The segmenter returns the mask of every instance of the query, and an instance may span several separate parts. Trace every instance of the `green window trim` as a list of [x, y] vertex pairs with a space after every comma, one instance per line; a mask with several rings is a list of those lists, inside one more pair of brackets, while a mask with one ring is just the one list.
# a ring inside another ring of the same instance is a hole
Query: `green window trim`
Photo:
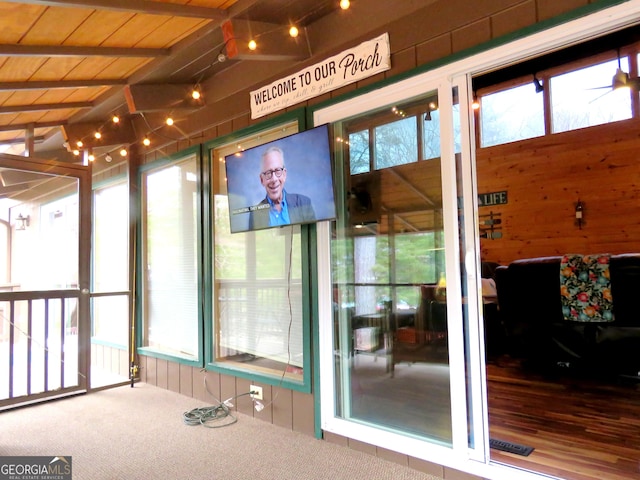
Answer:
[[209, 199], [203, 203], [204, 225], [203, 247], [204, 253], [204, 291], [207, 292], [204, 298], [205, 322], [204, 328], [205, 342], [205, 369], [212, 371], [305, 393], [312, 392], [311, 375], [313, 360], [311, 342], [312, 322], [317, 316], [317, 308], [312, 292], [312, 286], [316, 281], [313, 277], [317, 271], [315, 249], [314, 251], [316, 230], [313, 224], [300, 226], [302, 315], [302, 374], [300, 380], [285, 377], [286, 369], [280, 374], [261, 372], [243, 368], [237, 363], [229, 364], [215, 360], [214, 331], [214, 274], [213, 270], [214, 254], [214, 213], [213, 206], [214, 196], [213, 173], [211, 169], [214, 162], [213, 155], [214, 150], [236, 142], [240, 139], [254, 136], [278, 126], [296, 122], [298, 131], [304, 131], [306, 123], [306, 108], [300, 108], [252, 126], [218, 138], [204, 144], [205, 157], [209, 159], [203, 165], [204, 198]]
[[[135, 342], [137, 354], [145, 356], [197, 367], [202, 367], [204, 363], [203, 333], [204, 313], [202, 297], [204, 278], [204, 271], [202, 264], [204, 258], [202, 244], [203, 233], [202, 220], [203, 216], [202, 201], [203, 184], [202, 179], [202, 145], [197, 145], [141, 166], [138, 171], [136, 184], [138, 189], [137, 221], [136, 230], [143, 233], [142, 213], [144, 204], [143, 197], [143, 181], [146, 173], [178, 162], [191, 156], [195, 156], [198, 174], [196, 192], [197, 197], [196, 204], [196, 235], [197, 281], [197, 353], [193, 357], [164, 351], [143, 344], [145, 336], [144, 328], [145, 328], [143, 305], [140, 300], [144, 285], [142, 277], [138, 272], [135, 281], [137, 295], [135, 307], [135, 321], [136, 335]], [[144, 236], [140, 232], [135, 241], [136, 256], [135, 261], [136, 271], [141, 273], [145, 271], [143, 251]]]

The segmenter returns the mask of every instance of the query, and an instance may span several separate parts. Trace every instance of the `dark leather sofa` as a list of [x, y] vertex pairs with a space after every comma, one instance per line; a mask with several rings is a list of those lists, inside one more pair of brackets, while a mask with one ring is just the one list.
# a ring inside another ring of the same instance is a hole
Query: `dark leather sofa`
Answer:
[[506, 333], [505, 352], [531, 361], [538, 365], [569, 367], [600, 374], [612, 374], [636, 377], [640, 376], [640, 253], [611, 255], [609, 264], [614, 318], [614, 322], [588, 323], [567, 321], [563, 319], [560, 292], [560, 270], [561, 256], [521, 259], [497, 268], [495, 273], [500, 319]]

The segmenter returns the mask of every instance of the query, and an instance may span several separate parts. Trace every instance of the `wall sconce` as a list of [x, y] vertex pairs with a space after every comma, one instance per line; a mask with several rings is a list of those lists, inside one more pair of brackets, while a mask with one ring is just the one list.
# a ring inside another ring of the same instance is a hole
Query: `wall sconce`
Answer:
[[575, 205], [575, 222], [577, 226], [581, 229], [583, 224], [584, 224], [584, 204], [582, 201], [578, 200], [578, 201]]
[[26, 229], [29, 225], [30, 218], [28, 214], [25, 218], [21, 213], [16, 217], [16, 230], [26, 230]]

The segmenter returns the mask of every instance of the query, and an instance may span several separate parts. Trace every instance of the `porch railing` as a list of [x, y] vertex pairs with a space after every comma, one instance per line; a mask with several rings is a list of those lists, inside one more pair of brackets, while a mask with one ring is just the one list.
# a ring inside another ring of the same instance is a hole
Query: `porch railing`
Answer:
[[86, 387], [86, 375], [82, 373], [79, 360], [78, 321], [78, 290], [50, 290], [46, 291], [32, 291], [0, 292], [0, 408], [49, 396], [60, 395]]

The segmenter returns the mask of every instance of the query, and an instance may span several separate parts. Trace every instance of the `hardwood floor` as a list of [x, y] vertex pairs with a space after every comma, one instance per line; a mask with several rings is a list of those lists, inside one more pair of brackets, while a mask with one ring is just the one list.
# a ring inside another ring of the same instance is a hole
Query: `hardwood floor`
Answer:
[[640, 381], [630, 379], [598, 378], [588, 374], [560, 368], [542, 370], [527, 368], [519, 361], [504, 356], [493, 360], [487, 365], [487, 379], [490, 433], [491, 438], [533, 447], [534, 451], [527, 457], [491, 449], [491, 460], [570, 480], [617, 480], [640, 479]]

